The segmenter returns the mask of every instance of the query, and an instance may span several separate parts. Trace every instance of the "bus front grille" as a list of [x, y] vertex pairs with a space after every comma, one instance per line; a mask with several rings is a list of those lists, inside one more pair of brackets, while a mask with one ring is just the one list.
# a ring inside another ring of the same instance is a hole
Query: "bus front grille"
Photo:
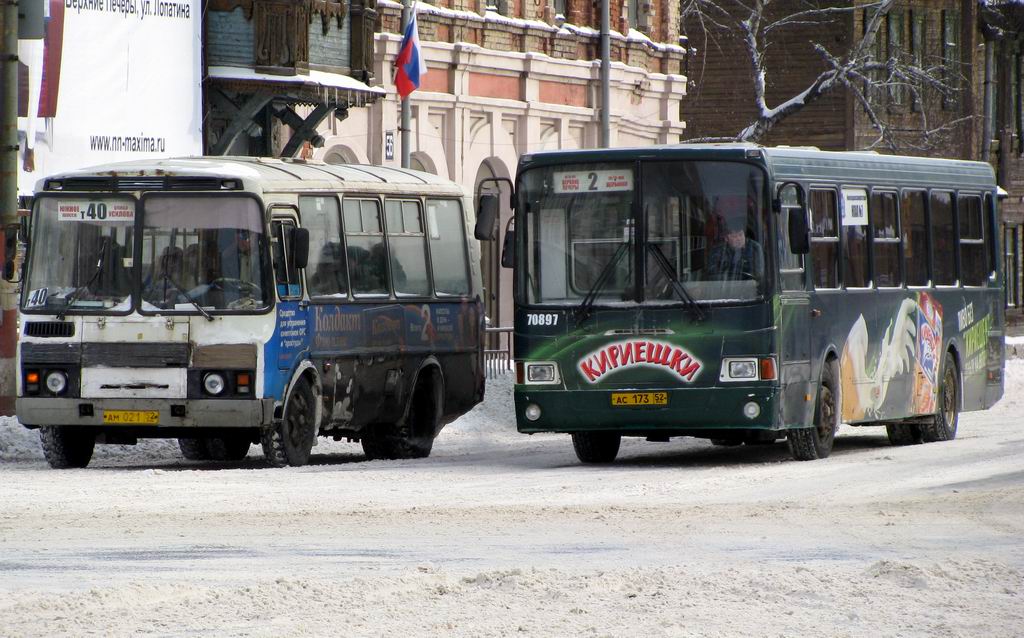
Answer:
[[75, 336], [75, 324], [70, 322], [38, 321], [36, 322], [26, 322], [24, 332], [25, 336], [35, 337], [52, 338], [62, 337], [63, 338]]

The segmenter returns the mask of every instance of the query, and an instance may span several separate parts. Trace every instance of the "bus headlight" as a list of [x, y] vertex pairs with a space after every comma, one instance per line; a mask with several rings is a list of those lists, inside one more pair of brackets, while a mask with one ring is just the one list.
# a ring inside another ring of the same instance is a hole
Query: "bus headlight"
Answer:
[[225, 388], [225, 380], [223, 376], [217, 373], [207, 373], [203, 380], [203, 385], [204, 389], [208, 394], [216, 396], [222, 394]]
[[559, 382], [558, 368], [556, 363], [550, 362], [540, 362], [538, 363], [530, 362], [525, 364], [526, 370], [526, 382], [534, 384], [552, 384]]
[[531, 403], [532, 404], [527, 405], [524, 411], [524, 415], [528, 421], [535, 421], [539, 419], [541, 415], [541, 410], [539, 406]]
[[67, 387], [67, 376], [64, 372], [56, 371], [46, 374], [45, 382], [47, 389], [53, 394], [58, 395], [64, 392]]
[[753, 380], [758, 380], [758, 361], [754, 358], [727, 358], [722, 360], [722, 366], [720, 376], [720, 381]]

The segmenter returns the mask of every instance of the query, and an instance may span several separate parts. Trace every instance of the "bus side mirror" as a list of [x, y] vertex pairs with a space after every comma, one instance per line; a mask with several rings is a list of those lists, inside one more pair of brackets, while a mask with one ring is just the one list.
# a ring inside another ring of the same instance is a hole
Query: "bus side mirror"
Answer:
[[790, 247], [792, 254], [807, 254], [810, 248], [809, 235], [806, 210], [802, 207], [797, 208], [790, 208], [788, 212], [788, 230]]
[[509, 220], [504, 236], [501, 257], [501, 266], [505, 268], [513, 268], [515, 264], [515, 239], [514, 218]]
[[305, 268], [308, 262], [309, 246], [309, 230], [305, 228], [294, 228], [291, 234], [291, 240], [292, 244], [291, 249], [292, 260], [296, 268]]
[[11, 224], [4, 227], [3, 250], [3, 279], [12, 283], [16, 283], [20, 282], [19, 271], [17, 264], [17, 259], [19, 250], [20, 228], [20, 224]]
[[490, 241], [494, 239], [499, 213], [499, 199], [498, 195], [492, 194], [484, 194], [480, 196], [476, 209], [477, 211], [477, 219], [474, 231], [475, 238], [482, 241]]

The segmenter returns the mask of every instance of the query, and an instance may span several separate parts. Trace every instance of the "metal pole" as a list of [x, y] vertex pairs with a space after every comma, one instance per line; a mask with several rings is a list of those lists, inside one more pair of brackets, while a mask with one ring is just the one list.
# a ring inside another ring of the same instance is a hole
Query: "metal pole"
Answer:
[[610, 147], [610, 17], [609, 0], [601, 0], [601, 32], [600, 36], [601, 58], [601, 70], [600, 74], [601, 86], [601, 147], [606, 148]]
[[[18, 91], [18, 0], [1, 0], [0, 27], [2, 31], [2, 43], [0, 47], [0, 92], [2, 96], [0, 103], [0, 230], [18, 222], [18, 172], [17, 168], [18, 142], [17, 123]], [[17, 303], [14, 285], [0, 279], [0, 415], [14, 414], [15, 380], [15, 358]], [[4, 237], [0, 231], [0, 241]]]
[[[404, 168], [410, 168], [411, 164], [411, 108], [409, 102], [411, 95], [401, 100], [401, 117], [400, 121], [401, 141], [401, 166]], [[401, 30], [403, 35], [411, 19], [412, 11], [412, 7], [411, 0], [403, 0], [403, 5], [401, 25]]]

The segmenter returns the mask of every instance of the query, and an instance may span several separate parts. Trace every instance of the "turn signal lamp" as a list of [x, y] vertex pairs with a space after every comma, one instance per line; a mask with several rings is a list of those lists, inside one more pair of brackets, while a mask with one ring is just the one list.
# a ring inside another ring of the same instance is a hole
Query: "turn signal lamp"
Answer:
[[250, 377], [249, 373], [240, 373], [236, 375], [236, 389], [239, 394], [248, 394], [250, 391]]
[[38, 372], [28, 372], [26, 375], [26, 382], [30, 384], [39, 384], [40, 376]]
[[760, 380], [775, 380], [777, 377], [777, 373], [775, 361], [774, 357], [765, 357], [760, 359]]

